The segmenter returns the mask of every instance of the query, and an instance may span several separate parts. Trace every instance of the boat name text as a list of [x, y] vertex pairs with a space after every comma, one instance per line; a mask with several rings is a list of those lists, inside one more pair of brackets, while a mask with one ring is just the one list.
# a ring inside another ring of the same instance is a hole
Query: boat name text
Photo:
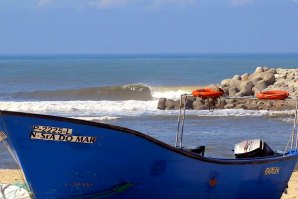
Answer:
[[69, 142], [83, 143], [92, 144], [96, 142], [96, 137], [82, 136], [65, 135], [61, 134], [56, 134], [37, 132], [31, 132], [30, 137], [32, 139], [47, 140], [52, 141]]

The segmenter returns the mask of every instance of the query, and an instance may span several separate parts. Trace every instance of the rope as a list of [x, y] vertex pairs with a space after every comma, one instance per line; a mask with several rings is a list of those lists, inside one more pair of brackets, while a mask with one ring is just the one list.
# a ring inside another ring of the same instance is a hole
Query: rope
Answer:
[[[10, 191], [4, 191], [6, 190], [12, 185], [8, 184], [4, 186], [0, 186], [0, 188], [1, 198], [5, 199], [10, 198], [15, 198], [18, 191], [21, 191], [23, 189], [27, 191], [29, 191], [24, 188], [24, 185], [21, 184], [21, 185], [16, 184], [15, 186], [19, 187], [18, 188]], [[28, 199], [28, 196], [20, 197], [18, 194], [17, 198], [20, 199]], [[27, 192], [28, 193], [30, 198], [31, 198], [30, 194], [31, 193]]]

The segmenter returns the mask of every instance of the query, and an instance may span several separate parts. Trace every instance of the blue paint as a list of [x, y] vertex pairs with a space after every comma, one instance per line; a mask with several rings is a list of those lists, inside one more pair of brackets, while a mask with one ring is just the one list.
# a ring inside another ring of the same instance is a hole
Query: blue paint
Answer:
[[[290, 152], [284, 156], [278, 156], [265, 158], [236, 160], [232, 159], [225, 159], [205, 158], [186, 151], [179, 150], [140, 133], [120, 127], [77, 120], [46, 116], [8, 112], [2, 112], [2, 118], [6, 127], [0, 122], [0, 130], [4, 131], [9, 137], [8, 142], [13, 146], [35, 198], [67, 198], [89, 196], [96, 198], [103, 197], [106, 192], [109, 198], [263, 198], [278, 199], [286, 187], [298, 157], [298, 151]], [[33, 130], [33, 125], [49, 126], [73, 129], [72, 136], [87, 136], [96, 137], [96, 142], [92, 144], [31, 139], [30, 134]], [[265, 175], [265, 168], [280, 167], [279, 174]]]

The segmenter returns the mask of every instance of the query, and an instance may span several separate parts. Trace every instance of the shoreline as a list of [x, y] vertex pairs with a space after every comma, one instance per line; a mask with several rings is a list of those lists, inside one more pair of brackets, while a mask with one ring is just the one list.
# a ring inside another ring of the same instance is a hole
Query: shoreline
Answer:
[[[11, 185], [23, 184], [23, 183], [20, 176], [20, 172], [19, 170], [9, 169], [0, 169], [0, 184], [13, 184]], [[287, 194], [283, 193], [281, 199], [298, 199], [298, 170], [294, 170], [288, 184]]]

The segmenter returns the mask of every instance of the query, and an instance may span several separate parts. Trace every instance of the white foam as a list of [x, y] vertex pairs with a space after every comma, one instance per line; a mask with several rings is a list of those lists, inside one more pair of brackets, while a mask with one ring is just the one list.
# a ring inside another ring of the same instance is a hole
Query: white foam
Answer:
[[71, 118], [82, 120], [93, 121], [97, 121], [112, 120], [116, 120], [122, 118], [120, 117], [106, 116], [102, 116], [100, 117], [73, 117]]
[[175, 91], [163, 91], [165, 92], [159, 91], [153, 91], [152, 93], [152, 97], [155, 99], [163, 98], [174, 99], [180, 99], [181, 95], [184, 94], [189, 93], [189, 91], [183, 90], [179, 90]]
[[126, 116], [133, 115], [131, 116], [140, 115], [157, 109], [157, 101], [143, 101], [129, 100], [127, 101], [47, 101], [25, 102], [0, 102], [0, 106], [2, 110], [16, 111], [25, 112], [56, 115], [75, 117], [86, 117], [101, 116]]
[[289, 110], [285, 111], [270, 111], [266, 112], [266, 116], [278, 119], [279, 120], [281, 120], [288, 123], [292, 123], [294, 122], [295, 114], [295, 110]]
[[[146, 101], [128, 100], [126, 101], [45, 101], [23, 102], [17, 102], [5, 101], [0, 102], [0, 106], [1, 110], [15, 111], [62, 116], [88, 120], [115, 120], [123, 117], [153, 115], [178, 116], [179, 112], [178, 110], [158, 110], [157, 108], [158, 100]], [[278, 114], [284, 118], [291, 118], [293, 114], [291, 111], [274, 112], [263, 110], [253, 110], [231, 109], [223, 109], [221, 110], [214, 110], [212, 113], [208, 110], [187, 110], [187, 115], [197, 116], [218, 117], [218, 116], [225, 117], [259, 116], [266, 115], [264, 116], [274, 117]]]

